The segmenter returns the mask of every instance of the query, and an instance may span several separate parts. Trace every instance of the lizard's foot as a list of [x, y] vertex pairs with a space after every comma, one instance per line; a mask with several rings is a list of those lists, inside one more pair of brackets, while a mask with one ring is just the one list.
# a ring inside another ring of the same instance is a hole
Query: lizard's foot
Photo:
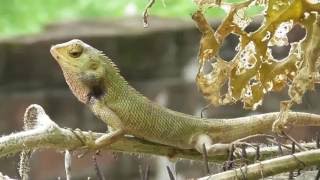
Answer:
[[118, 129], [114, 131], [113, 131], [101, 136], [102, 137], [97, 138], [94, 142], [94, 145], [96, 149], [103, 147], [101, 146], [106, 146], [111, 144], [116, 141], [116, 140], [124, 135], [124, 131], [122, 129]]
[[230, 148], [230, 144], [225, 144], [218, 143], [214, 144], [208, 147], [207, 150], [208, 156], [218, 155], [222, 155], [227, 153], [228, 152]]
[[[197, 140], [195, 144], [195, 149], [202, 154], [206, 153], [208, 156], [223, 155], [230, 153], [237, 157], [240, 157], [242, 153], [242, 149], [243, 145], [249, 146], [253, 146], [248, 143], [235, 141], [229, 144], [217, 143], [213, 143], [211, 139], [208, 135], [204, 134], [197, 136]], [[205, 150], [204, 148], [205, 146]]]
[[67, 129], [71, 132], [72, 132], [75, 137], [81, 142], [82, 146], [82, 148], [86, 149], [87, 147], [88, 149], [88, 143], [89, 145], [88, 141], [89, 143], [91, 138], [91, 142], [93, 142], [93, 138], [94, 139], [92, 134], [89, 131], [90, 135], [88, 140], [87, 136], [79, 129], [77, 127], [76, 129], [66, 128]]
[[77, 128], [73, 130], [74, 129], [69, 128], [65, 128], [67, 129], [71, 132], [72, 132], [75, 137], [81, 142], [82, 146], [80, 149], [85, 150], [78, 155], [77, 156], [78, 158], [82, 158], [84, 156], [88, 153], [90, 149], [95, 149], [94, 139], [95, 141], [95, 139], [91, 131], [89, 131], [89, 134], [85, 135], [81, 130]]
[[85, 135], [81, 130], [77, 129], [73, 130], [73, 129], [68, 128], [76, 137], [83, 145], [83, 148], [86, 149], [99, 149], [103, 146], [109, 145], [111, 144], [124, 134], [122, 130], [116, 130], [103, 135], [97, 138], [93, 135], [91, 131], [87, 132], [89, 133]]
[[[195, 149], [202, 154], [204, 154], [204, 151], [206, 151], [207, 155], [210, 156], [222, 154], [226, 154], [229, 148], [229, 144], [222, 144], [218, 143], [214, 144], [209, 136], [205, 134], [202, 134], [197, 137], [197, 140], [195, 144]], [[202, 149], [205, 147], [207, 149]]]
[[252, 144], [244, 142], [233, 142], [229, 144], [216, 143], [209, 147], [207, 151], [208, 151], [208, 155], [210, 156], [210, 154], [213, 155], [223, 155], [229, 153], [229, 157], [231, 153], [235, 158], [237, 158], [241, 157], [244, 153], [246, 147], [250, 147], [254, 148], [256, 147]]

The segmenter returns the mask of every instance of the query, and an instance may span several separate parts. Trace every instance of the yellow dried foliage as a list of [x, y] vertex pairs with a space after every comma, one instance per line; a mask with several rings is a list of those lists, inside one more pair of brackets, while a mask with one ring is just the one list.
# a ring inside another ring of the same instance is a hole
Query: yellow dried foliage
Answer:
[[[192, 17], [202, 34], [200, 44], [198, 73], [196, 78], [199, 88], [205, 97], [215, 106], [223, 105], [242, 101], [245, 109], [255, 109], [262, 103], [264, 95], [271, 91], [281, 91], [284, 87], [289, 86], [288, 94], [291, 98], [291, 102], [300, 103], [303, 95], [306, 91], [314, 89], [314, 83], [319, 82], [320, 32], [320, 19], [319, 15], [320, 7], [320, 3], [313, 3], [308, 0], [278, 0], [260, 1], [256, 0], [234, 5], [216, 31], [212, 29], [203, 14], [203, 6], [199, 2], [199, 10], [194, 13]], [[286, 58], [279, 60], [275, 59], [271, 54], [269, 46], [272, 44], [288, 44], [287, 39], [287, 33], [296, 24], [301, 25], [306, 31], [306, 36], [298, 42], [291, 43], [291, 48], [289, 54]], [[243, 15], [243, 9], [253, 5], [264, 5], [266, 9], [263, 23], [259, 29], [252, 33], [248, 33], [244, 30], [249, 19]], [[223, 41], [230, 33], [238, 35], [240, 40], [236, 56], [229, 62], [221, 58], [218, 53]], [[205, 66], [209, 64], [212, 70], [209, 72], [205, 72]], [[221, 90], [227, 85], [227, 93]]]

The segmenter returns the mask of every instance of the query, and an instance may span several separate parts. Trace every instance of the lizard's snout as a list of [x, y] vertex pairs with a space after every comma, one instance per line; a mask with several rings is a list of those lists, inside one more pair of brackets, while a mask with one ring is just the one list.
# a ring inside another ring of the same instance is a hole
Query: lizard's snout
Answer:
[[59, 60], [59, 55], [58, 54], [55, 46], [51, 46], [50, 51], [51, 55], [57, 60]]
[[50, 51], [50, 52], [53, 56], [55, 50], [55, 46], [53, 46], [55, 45], [51, 46]]

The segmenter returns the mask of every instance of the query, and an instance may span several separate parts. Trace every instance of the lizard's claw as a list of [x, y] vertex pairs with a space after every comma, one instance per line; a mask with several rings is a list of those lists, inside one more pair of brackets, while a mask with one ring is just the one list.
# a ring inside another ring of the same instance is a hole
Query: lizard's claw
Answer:
[[97, 145], [95, 143], [95, 138], [91, 131], [90, 130], [88, 135], [85, 135], [81, 130], [77, 128], [73, 130], [73, 129], [70, 128], [66, 128], [72, 132], [76, 138], [80, 141], [82, 145], [82, 149], [86, 149], [88, 151], [90, 149], [97, 149]]
[[64, 129], [68, 129], [71, 133], [72, 132], [75, 137], [80, 141], [82, 145], [81, 149], [85, 151], [76, 156], [79, 158], [81, 158], [87, 154], [92, 147], [91, 148], [91, 144], [95, 144], [94, 143], [90, 143], [90, 142], [94, 142], [94, 140], [89, 140], [92, 139], [93, 139], [93, 136], [91, 135], [89, 135], [89, 139], [88, 139], [86, 135], [85, 136], [81, 130], [77, 128], [73, 130], [73, 129], [67, 127]]

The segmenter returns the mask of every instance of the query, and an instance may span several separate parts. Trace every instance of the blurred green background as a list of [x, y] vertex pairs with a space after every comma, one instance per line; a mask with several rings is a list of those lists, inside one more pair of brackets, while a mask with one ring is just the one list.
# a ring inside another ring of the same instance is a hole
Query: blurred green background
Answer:
[[[141, 15], [145, 6], [149, 2], [146, 0], [97, 0], [93, 1], [89, 0], [2, 0], [0, 7], [0, 36], [12, 36], [20, 34], [40, 32], [44, 25], [52, 22], [64, 20], [73, 20], [81, 18], [83, 19], [92, 18], [101, 18], [106, 17], [111, 18], [137, 14], [137, 15]], [[156, 1], [152, 10], [152, 15], [189, 17], [195, 8], [188, 0], [168, 0], [163, 3], [162, 1]]]
[[[95, 18], [113, 18], [132, 15], [141, 15], [148, 1], [149, 0], [0, 0], [0, 37], [7, 37], [25, 34], [35, 33], [41, 31], [46, 24], [59, 21]], [[152, 15], [166, 17], [190, 18], [192, 12], [196, 11], [196, 7], [192, 0], [157, 0], [149, 13]], [[223, 18], [227, 13], [221, 8], [216, 7], [208, 9], [205, 15], [215, 18]], [[238, 3], [246, 0], [224, 0], [228, 3]], [[252, 11], [256, 13], [257, 9], [260, 13], [261, 11], [259, 8]]]

